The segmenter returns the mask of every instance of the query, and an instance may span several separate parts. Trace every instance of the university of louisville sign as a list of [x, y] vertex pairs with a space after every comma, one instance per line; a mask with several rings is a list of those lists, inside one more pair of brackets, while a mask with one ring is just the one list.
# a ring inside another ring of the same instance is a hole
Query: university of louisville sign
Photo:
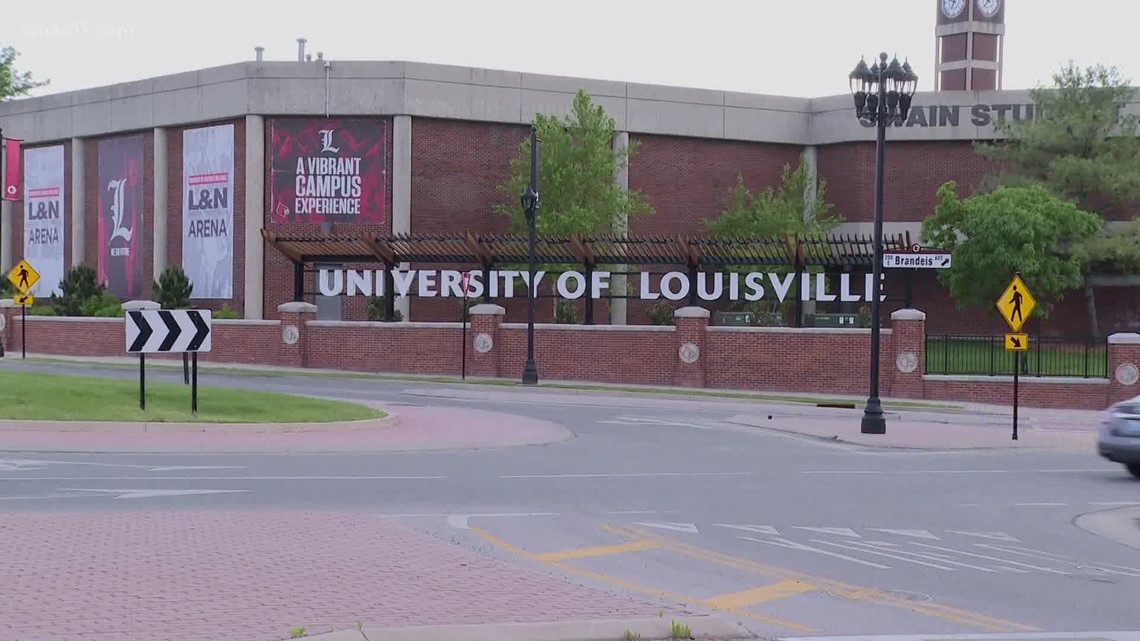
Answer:
[[[739, 273], [698, 273], [695, 285], [684, 272], [675, 271], [663, 274], [656, 288], [652, 285], [650, 272], [641, 272], [639, 298], [646, 300], [664, 299], [678, 302], [689, 298], [693, 286], [700, 300], [711, 301], [723, 299], [753, 301], [773, 297], [782, 302], [787, 298], [798, 278], [798, 292], [801, 300], [856, 302], [873, 300], [873, 275], [865, 274], [858, 291], [853, 289], [852, 274], [837, 274], [838, 283], [830, 282], [825, 274], [794, 273], [782, 274], [761, 272]], [[390, 270], [394, 296], [401, 298], [463, 297], [463, 270]], [[385, 296], [385, 270], [349, 270], [319, 269], [319, 293], [323, 296]], [[588, 276], [576, 271], [558, 273], [553, 283], [558, 297], [571, 300], [587, 296], [593, 299], [604, 298], [610, 287], [611, 273], [604, 271], [590, 272]], [[524, 297], [529, 276], [526, 271], [503, 270], [490, 272], [486, 283], [482, 272], [471, 270], [468, 294], [472, 299], [483, 296], [509, 298], [514, 297], [515, 278], [520, 279]], [[536, 271], [536, 286], [541, 288], [546, 271]]]

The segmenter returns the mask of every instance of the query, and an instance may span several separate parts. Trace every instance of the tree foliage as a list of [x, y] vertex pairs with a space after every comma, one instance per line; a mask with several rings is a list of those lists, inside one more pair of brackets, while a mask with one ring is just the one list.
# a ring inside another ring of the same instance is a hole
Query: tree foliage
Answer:
[[922, 224], [921, 237], [925, 243], [950, 250], [953, 256], [951, 269], [940, 270], [939, 277], [960, 307], [975, 306], [993, 310], [995, 301], [1018, 271], [1040, 303], [1038, 309], [1044, 316], [1066, 290], [1079, 286], [1082, 281], [1082, 258], [1071, 248], [1098, 233], [1102, 224], [1097, 214], [1085, 211], [1041, 186], [999, 187], [990, 192], [959, 200], [956, 183], [949, 181], [939, 189], [935, 213]]
[[168, 265], [163, 270], [153, 288], [153, 296], [155, 301], [159, 303], [162, 309], [182, 309], [189, 308], [193, 287], [192, 283], [180, 265]]
[[829, 232], [843, 222], [842, 216], [832, 215], [833, 205], [826, 201], [826, 181], [819, 180], [813, 196], [812, 183], [816, 179], [802, 156], [800, 162], [794, 171], [788, 163], [783, 168], [780, 186], [771, 186], [759, 193], [753, 193], [745, 185], [742, 175], [738, 175], [736, 184], [730, 193], [728, 204], [715, 219], [705, 219], [704, 224], [712, 235], [720, 237], [773, 237], [822, 234]]
[[14, 48], [7, 46], [0, 49], [0, 102], [16, 97], [26, 96], [35, 88], [46, 86], [51, 81], [35, 81], [30, 72], [18, 72], [15, 67], [15, 60], [19, 55]]
[[[616, 121], [606, 113], [603, 107], [595, 104], [584, 90], [579, 90], [574, 99], [571, 114], [561, 117], [537, 113], [534, 122], [540, 142], [539, 183], [540, 202], [536, 217], [536, 230], [542, 234], [580, 234], [609, 232], [623, 217], [649, 213], [653, 211], [642, 193], [621, 188], [615, 181], [616, 171], [626, 166], [637, 146], [633, 140], [625, 150], [613, 149]], [[511, 162], [510, 177], [498, 187], [508, 200], [494, 208], [497, 212], [508, 217], [515, 231], [526, 230], [526, 221], [519, 199], [530, 180], [531, 145], [529, 136], [520, 143], [518, 155]]]

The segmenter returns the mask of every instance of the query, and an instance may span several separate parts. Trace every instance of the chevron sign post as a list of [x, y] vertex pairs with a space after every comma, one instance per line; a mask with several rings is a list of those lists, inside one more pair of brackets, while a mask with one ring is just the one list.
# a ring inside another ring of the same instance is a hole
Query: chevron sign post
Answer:
[[190, 353], [192, 358], [191, 412], [197, 416], [197, 353], [211, 351], [211, 310], [131, 310], [126, 314], [125, 326], [126, 352], [139, 354], [140, 392], [140, 409], [145, 410], [145, 353]]

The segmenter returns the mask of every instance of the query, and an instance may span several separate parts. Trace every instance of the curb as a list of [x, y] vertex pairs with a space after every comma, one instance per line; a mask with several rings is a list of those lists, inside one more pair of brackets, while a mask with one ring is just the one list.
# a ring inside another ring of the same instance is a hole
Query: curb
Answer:
[[0, 420], [0, 434], [6, 431], [115, 433], [217, 433], [262, 434], [357, 431], [390, 428], [400, 424], [399, 414], [385, 410], [388, 416], [376, 419], [365, 419], [357, 421], [317, 423], [235, 423], [119, 422]]
[[1083, 514], [1074, 519], [1073, 524], [1084, 531], [1132, 548], [1140, 549], [1140, 506], [1131, 506]]
[[[419, 626], [401, 627], [365, 627], [361, 630], [345, 630], [303, 637], [318, 641], [423, 641], [621, 641], [628, 631], [646, 641], [671, 639], [671, 620], [659, 617], [652, 618], [521, 623]], [[714, 639], [721, 640], [752, 639], [756, 637], [744, 628], [711, 615], [694, 615], [675, 620], [690, 626], [693, 639]]]

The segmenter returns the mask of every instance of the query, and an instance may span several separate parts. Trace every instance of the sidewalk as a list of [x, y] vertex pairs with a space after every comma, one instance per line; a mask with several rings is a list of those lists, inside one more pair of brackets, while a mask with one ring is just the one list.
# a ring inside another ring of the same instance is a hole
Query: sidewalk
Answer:
[[[739, 636], [740, 630], [719, 619], [605, 593], [475, 553], [367, 514], [292, 512], [125, 512], [9, 513], [0, 522], [0, 535], [9, 551], [0, 588], [0, 638], [16, 641], [204, 641], [273, 641], [289, 638], [291, 630], [302, 626], [310, 637], [337, 629], [355, 634], [360, 625], [371, 639], [392, 639], [385, 627], [562, 622], [577, 622], [578, 637], [598, 619], [612, 622], [599, 628], [645, 627], [649, 621], [676, 619], [723, 638]], [[423, 627], [418, 638], [446, 638]], [[480, 638], [506, 637], [491, 630], [479, 634]]]

